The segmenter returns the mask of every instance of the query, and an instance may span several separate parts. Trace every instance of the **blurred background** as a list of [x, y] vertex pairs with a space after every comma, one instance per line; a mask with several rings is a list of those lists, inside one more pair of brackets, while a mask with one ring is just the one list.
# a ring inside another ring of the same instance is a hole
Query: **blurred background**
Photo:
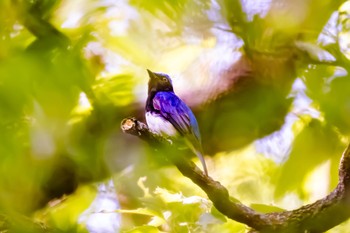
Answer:
[[[349, 140], [350, 130], [350, 1], [258, 0], [70, 0], [0, 0], [0, 232], [92, 232], [96, 233], [129, 232], [245, 232], [246, 226], [226, 218], [215, 209], [203, 191], [184, 177], [160, 154], [136, 137], [124, 134], [120, 131], [120, 122], [126, 117], [134, 116], [143, 121], [148, 79], [146, 69], [169, 74], [172, 78], [175, 91], [193, 110], [199, 123], [209, 174], [228, 188], [231, 195], [260, 212], [266, 212], [295, 209], [325, 196], [336, 186], [339, 159]], [[328, 232], [347, 232], [350, 223], [346, 222]]]

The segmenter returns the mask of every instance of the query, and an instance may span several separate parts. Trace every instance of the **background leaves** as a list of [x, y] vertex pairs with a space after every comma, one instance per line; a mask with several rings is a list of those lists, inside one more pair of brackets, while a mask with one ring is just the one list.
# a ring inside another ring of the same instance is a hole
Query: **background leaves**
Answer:
[[[314, 199], [317, 195], [331, 190], [336, 182], [338, 160], [349, 135], [349, 94], [348, 28], [349, 2], [331, 1], [306, 2], [302, 1], [193, 1], [105, 1], [2, 0], [0, 4], [0, 133], [0, 229], [21, 232], [29, 223], [33, 224], [31, 232], [88, 232], [87, 223], [78, 222], [79, 214], [102, 193], [99, 184], [112, 179], [115, 185], [111, 192], [119, 196], [113, 199], [121, 205], [114, 212], [122, 216], [118, 230], [129, 232], [244, 232], [245, 226], [224, 218], [211, 204], [200, 190], [182, 176], [159, 154], [137, 139], [121, 133], [118, 126], [124, 117], [133, 116], [143, 119], [147, 80], [146, 68], [171, 74], [175, 91], [194, 111], [199, 121], [210, 174], [228, 187], [231, 194], [261, 212], [295, 208]], [[313, 178], [315, 174], [327, 178], [317, 182]], [[333, 232], [345, 232], [342, 225]], [[298, 81], [304, 88], [298, 90]], [[140, 183], [140, 177], [148, 178]]]

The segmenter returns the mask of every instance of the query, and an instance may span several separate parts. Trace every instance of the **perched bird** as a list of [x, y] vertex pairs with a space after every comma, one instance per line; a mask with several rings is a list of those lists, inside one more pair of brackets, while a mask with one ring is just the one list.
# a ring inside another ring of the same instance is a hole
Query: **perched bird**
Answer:
[[147, 69], [149, 77], [148, 90], [148, 96], [146, 104], [146, 113], [145, 115], [148, 127], [151, 131], [155, 133], [171, 139], [183, 139], [187, 145], [197, 156], [201, 161], [205, 174], [208, 175], [206, 164], [203, 155], [202, 151], [201, 138], [197, 121], [192, 111], [174, 92], [172, 82], [170, 78], [167, 74], [153, 72]]

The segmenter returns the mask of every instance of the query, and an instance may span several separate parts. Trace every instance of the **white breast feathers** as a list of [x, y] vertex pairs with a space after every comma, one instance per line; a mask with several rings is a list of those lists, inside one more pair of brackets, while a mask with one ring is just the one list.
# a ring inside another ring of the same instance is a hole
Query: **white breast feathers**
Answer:
[[155, 133], [167, 137], [173, 137], [178, 135], [178, 133], [174, 126], [168, 121], [161, 116], [160, 114], [156, 113], [147, 112], [145, 115], [147, 124], [150, 130]]

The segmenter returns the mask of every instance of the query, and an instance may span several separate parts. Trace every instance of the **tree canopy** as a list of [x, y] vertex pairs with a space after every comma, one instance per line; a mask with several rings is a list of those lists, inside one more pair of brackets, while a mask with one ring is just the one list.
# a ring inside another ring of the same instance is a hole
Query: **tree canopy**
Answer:
[[[164, 0], [122, 0], [118, 1], [102, 0], [1, 0], [0, 8], [0, 231], [11, 232], [242, 232], [346, 232], [349, 227], [348, 198], [349, 171], [350, 93], [349, 1], [310, 1]], [[200, 162], [187, 150], [179, 150], [165, 140], [152, 134], [143, 122], [148, 80], [146, 69], [169, 74], [173, 81], [175, 92], [191, 107], [198, 121], [210, 177], [205, 176], [191, 161]]]

